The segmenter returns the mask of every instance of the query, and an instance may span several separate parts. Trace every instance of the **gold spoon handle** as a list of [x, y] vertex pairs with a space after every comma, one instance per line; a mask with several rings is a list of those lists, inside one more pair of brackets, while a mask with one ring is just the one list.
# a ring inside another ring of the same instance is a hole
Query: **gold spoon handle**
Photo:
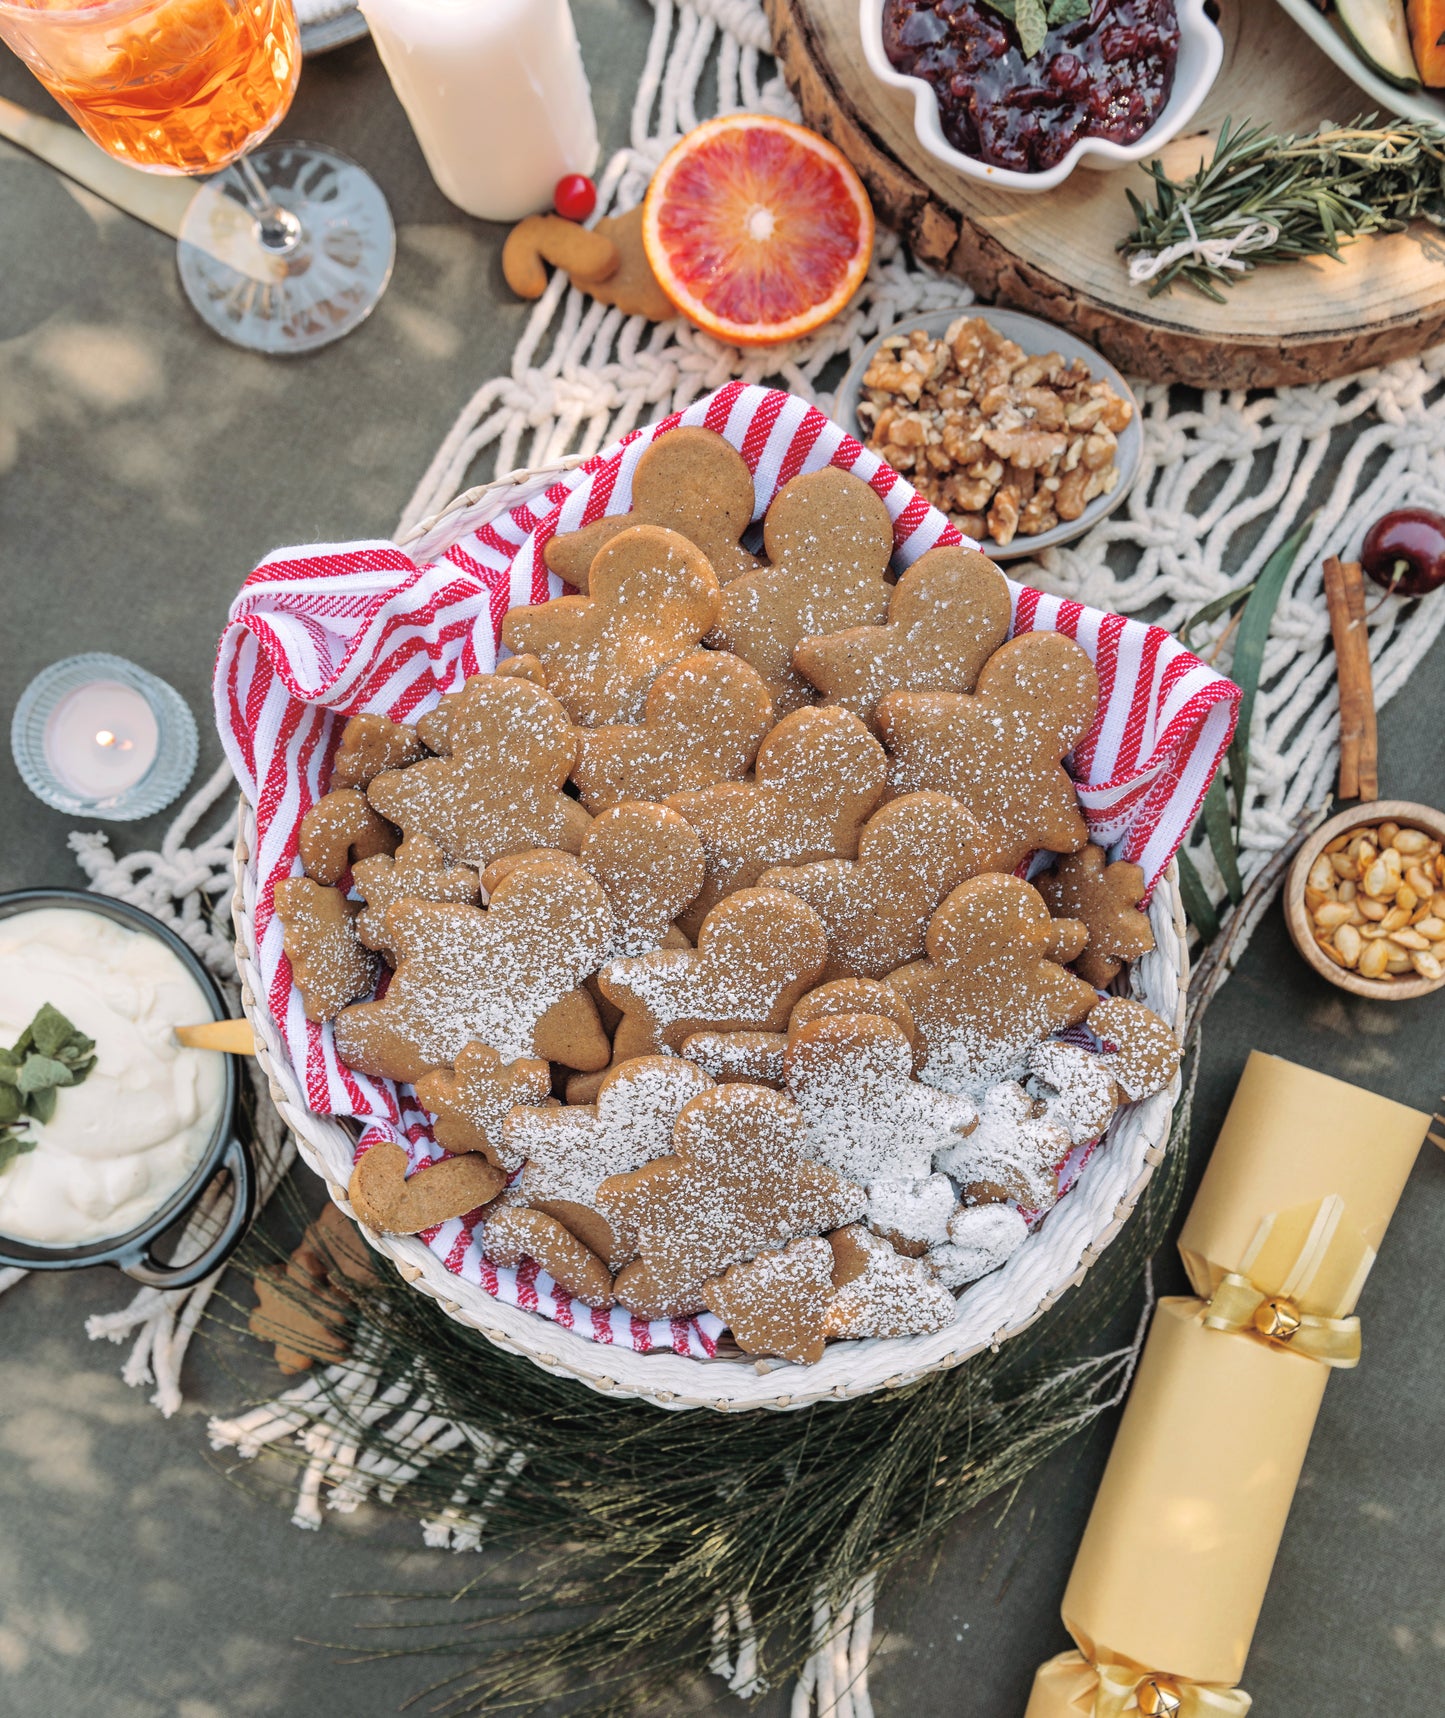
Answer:
[[189, 1047], [214, 1050], [240, 1055], [254, 1055], [256, 1051], [254, 1032], [246, 1019], [213, 1020], [175, 1028], [175, 1036], [183, 1044]]

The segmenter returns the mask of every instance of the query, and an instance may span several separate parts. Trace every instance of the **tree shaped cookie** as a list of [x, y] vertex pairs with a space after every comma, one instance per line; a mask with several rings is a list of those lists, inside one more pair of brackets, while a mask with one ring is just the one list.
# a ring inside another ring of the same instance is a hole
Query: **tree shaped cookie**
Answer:
[[304, 876], [280, 881], [274, 887], [275, 912], [283, 927], [283, 945], [307, 1018], [318, 1022], [334, 1018], [346, 1004], [369, 993], [375, 984], [379, 965], [377, 958], [360, 943], [356, 928], [360, 905], [347, 899], [339, 889], [323, 886]]
[[966, 1139], [953, 1144], [939, 1154], [937, 1164], [962, 1186], [967, 1204], [997, 1203], [1010, 1200], [1030, 1211], [1049, 1210], [1058, 1198], [1057, 1171], [1074, 1144], [1067, 1130], [1049, 1117], [1046, 1103], [1029, 1096], [1019, 1084], [1006, 1080], [989, 1089], [981, 1104], [978, 1125]]
[[953, 890], [933, 916], [925, 939], [927, 958], [896, 970], [886, 981], [908, 1004], [927, 1050], [920, 1077], [945, 1090], [981, 1096], [987, 1088], [1021, 1070], [1026, 1051], [1058, 1029], [1081, 1020], [1098, 1000], [1094, 989], [1047, 957], [1054, 935], [1053, 923], [1038, 892], [1017, 878], [994, 873], [970, 879]]
[[595, 814], [623, 800], [661, 800], [673, 794], [744, 778], [774, 720], [771, 697], [756, 670], [726, 651], [700, 650], [688, 654], [657, 675], [647, 693], [639, 725], [604, 725], [582, 730], [572, 778], [587, 809]]
[[826, 1239], [810, 1238], [792, 1242], [780, 1251], [765, 1253], [750, 1262], [734, 1264], [703, 1290], [708, 1308], [725, 1321], [739, 1347], [747, 1354], [772, 1355], [800, 1364], [813, 1364], [822, 1358], [825, 1346], [825, 1316], [834, 1297], [834, 1254]]
[[887, 622], [802, 639], [792, 653], [795, 668], [822, 693], [825, 705], [842, 705], [871, 724], [879, 698], [894, 690], [970, 693], [986, 660], [1007, 638], [1011, 617], [1011, 600], [1006, 580], [996, 566], [978, 551], [956, 545], [930, 548], [902, 575], [889, 600]]
[[364, 713], [351, 717], [345, 724], [333, 763], [330, 784], [332, 788], [365, 789], [376, 775], [385, 770], [403, 767], [426, 756], [426, 749], [414, 727], [393, 722], [383, 715]]
[[778, 492], [765, 515], [764, 538], [769, 564], [724, 585], [720, 612], [710, 642], [730, 650], [752, 664], [765, 680], [780, 715], [812, 702], [812, 686], [793, 668], [793, 651], [802, 639], [885, 620], [890, 589], [886, 579], [893, 542], [891, 518], [878, 494], [860, 478], [832, 467], [789, 480]]
[[760, 884], [797, 894], [821, 915], [829, 935], [828, 974], [880, 978], [923, 953], [924, 935], [933, 912], [948, 893], [977, 870], [974, 855], [983, 837], [978, 824], [958, 801], [940, 792], [918, 792], [901, 796], [876, 811], [861, 831], [857, 860], [831, 859], [800, 866], [768, 868], [759, 879]]
[[513, 1110], [503, 1127], [507, 1157], [526, 1163], [516, 1190], [521, 1201], [558, 1219], [614, 1272], [636, 1254], [635, 1237], [621, 1220], [612, 1220], [597, 1208], [597, 1189], [604, 1179], [634, 1170], [672, 1151], [673, 1125], [684, 1104], [715, 1084], [710, 1077], [688, 1061], [675, 1056], [636, 1057], [610, 1072], [602, 1082], [595, 1104]]
[[744, 1262], [793, 1240], [837, 1228], [862, 1215], [863, 1191], [808, 1157], [805, 1122], [789, 1098], [765, 1088], [730, 1083], [704, 1093], [686, 1103], [674, 1126], [673, 1153], [630, 1173], [609, 1178], [598, 1190], [601, 1208], [636, 1234], [641, 1257], [618, 1274], [614, 1287], [618, 1301], [644, 1317], [684, 1316], [703, 1309], [705, 1285], [735, 1263]]
[[704, 555], [678, 533], [643, 524], [619, 533], [599, 554], [591, 569], [590, 596], [563, 597], [538, 606], [513, 608], [503, 621], [503, 641], [511, 651], [534, 655], [543, 665], [548, 687], [578, 725], [639, 721], [648, 689], [660, 671], [696, 649], [717, 615], [720, 599], [717, 581]]
[[1083, 922], [1089, 935], [1086, 949], [1073, 962], [1080, 976], [1100, 989], [1108, 985], [1124, 964], [1155, 948], [1155, 942], [1147, 915], [1138, 909], [1145, 892], [1145, 874], [1139, 865], [1124, 861], [1108, 862], [1104, 850], [1092, 843], [1057, 860], [1052, 869], [1035, 879], [1035, 885], [1055, 915]]
[[860, 828], [884, 792], [887, 762], [881, 747], [856, 716], [841, 710], [799, 710], [775, 726], [758, 752], [754, 778], [670, 796], [667, 803], [682, 814], [702, 838], [707, 857], [708, 880], [682, 926], [690, 930], [720, 898], [754, 884], [770, 865], [856, 856]]
[[575, 853], [592, 820], [579, 804], [561, 791], [576, 756], [576, 731], [561, 704], [545, 690], [516, 677], [476, 676], [418, 724], [425, 742], [443, 755], [376, 776], [367, 792], [373, 806], [407, 833], [431, 841], [449, 860], [483, 868], [500, 855], [548, 846]]
[[519, 1168], [521, 1160], [507, 1150], [503, 1124], [514, 1106], [544, 1104], [552, 1089], [549, 1063], [529, 1056], [505, 1063], [497, 1051], [482, 1043], [469, 1043], [457, 1054], [453, 1070], [437, 1069], [416, 1081], [417, 1097], [434, 1118], [433, 1134], [438, 1144], [451, 1153], [480, 1152], [505, 1172]]
[[957, 1143], [979, 1118], [972, 1101], [919, 1083], [912, 1077], [913, 1053], [907, 1037], [891, 1020], [869, 1015], [838, 1015], [819, 1019], [790, 1033], [785, 1060], [786, 1085], [806, 1124], [809, 1155], [864, 1186], [879, 1180], [919, 1180], [932, 1172], [935, 1153]]
[[682, 426], [656, 437], [639, 458], [633, 475], [630, 511], [600, 518], [578, 530], [553, 536], [543, 549], [547, 568], [585, 594], [589, 587], [589, 571], [596, 555], [623, 530], [642, 523], [664, 527], [685, 537], [705, 554], [721, 584], [756, 570], [759, 563], [738, 542], [752, 520], [755, 486], [744, 459], [723, 437], [702, 427]]
[[333, 789], [316, 802], [303, 816], [298, 833], [299, 854], [307, 876], [324, 885], [336, 885], [353, 863], [378, 855], [394, 853], [398, 841], [396, 830], [371, 807], [365, 795], [354, 789]]
[[860, 1225], [849, 1225], [828, 1237], [833, 1257], [833, 1293], [823, 1318], [824, 1335], [840, 1338], [895, 1337], [942, 1329], [956, 1320], [957, 1304], [925, 1263], [899, 1255], [888, 1242]]
[[357, 861], [353, 868], [354, 886], [366, 905], [357, 920], [356, 929], [363, 944], [392, 958], [385, 936], [384, 915], [394, 900], [418, 899], [439, 903], [476, 904], [479, 899], [478, 873], [467, 867], [448, 865], [441, 850], [421, 836], [405, 838], [393, 856], [381, 855]]
[[877, 705], [877, 722], [891, 756], [889, 783], [899, 793], [931, 788], [955, 795], [984, 827], [986, 851], [978, 856], [988, 868], [1011, 872], [1036, 848], [1068, 853], [1084, 845], [1088, 834], [1072, 782], [1061, 762], [1090, 729], [1097, 709], [1098, 679], [1092, 663], [1079, 645], [1061, 633], [1024, 633], [1000, 647], [982, 668], [974, 694], [894, 692]]
[[500, 884], [487, 909], [413, 901], [396, 902], [387, 911], [386, 934], [398, 956], [398, 967], [384, 998], [343, 1010], [336, 1023], [336, 1045], [342, 1058], [360, 1072], [413, 1081], [437, 1067], [450, 1066], [469, 1043], [488, 1045], [506, 1062], [530, 1057], [582, 1068], [605, 1066], [611, 1051], [589, 997], [576, 987], [603, 960], [616, 934], [615, 920], [602, 888], [573, 861], [556, 861], [521, 868]]
[[611, 962], [598, 973], [601, 990], [625, 1014], [616, 1039], [633, 1053], [666, 1048], [679, 1051], [689, 1035], [707, 1030], [779, 1032], [786, 1024], [794, 1004], [819, 975], [826, 957], [826, 933], [813, 909], [779, 890], [744, 890], [718, 905], [704, 921], [696, 949], [664, 950]]

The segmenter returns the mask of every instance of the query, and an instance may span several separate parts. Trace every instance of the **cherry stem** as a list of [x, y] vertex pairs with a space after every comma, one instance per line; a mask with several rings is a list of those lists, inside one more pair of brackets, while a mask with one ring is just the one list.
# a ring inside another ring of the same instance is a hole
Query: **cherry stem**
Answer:
[[1396, 594], [1397, 587], [1403, 578], [1412, 570], [1410, 562], [1397, 557], [1392, 570], [1390, 582], [1382, 591], [1381, 595], [1363, 617], [1366, 622], [1379, 610], [1390, 597]]

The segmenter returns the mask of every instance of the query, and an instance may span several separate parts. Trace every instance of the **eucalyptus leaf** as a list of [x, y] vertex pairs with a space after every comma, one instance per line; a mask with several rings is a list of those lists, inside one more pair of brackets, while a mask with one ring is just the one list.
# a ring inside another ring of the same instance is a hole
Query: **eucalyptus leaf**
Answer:
[[12, 1134], [0, 1138], [0, 1174], [3, 1174], [18, 1157], [34, 1151], [38, 1143], [33, 1137]]

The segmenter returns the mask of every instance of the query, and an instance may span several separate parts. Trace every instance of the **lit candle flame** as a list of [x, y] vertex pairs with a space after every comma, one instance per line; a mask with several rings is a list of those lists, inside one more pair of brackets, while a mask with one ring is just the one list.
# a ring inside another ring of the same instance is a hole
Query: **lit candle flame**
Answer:
[[115, 744], [115, 735], [111, 730], [102, 729], [97, 732], [95, 736], [96, 743], [102, 747], [109, 747]]

